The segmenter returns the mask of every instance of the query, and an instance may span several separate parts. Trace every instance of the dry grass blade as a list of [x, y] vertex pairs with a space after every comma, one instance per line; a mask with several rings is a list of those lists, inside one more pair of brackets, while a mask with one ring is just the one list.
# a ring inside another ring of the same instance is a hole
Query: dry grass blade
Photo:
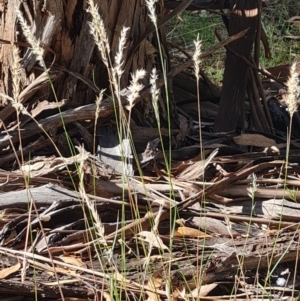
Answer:
[[[255, 197], [261, 199], [276, 199], [281, 200], [285, 199], [294, 200], [300, 200], [300, 192], [298, 191], [289, 192], [284, 188], [279, 188], [269, 187], [271, 188], [263, 187], [258, 187], [256, 191], [255, 192]], [[228, 187], [219, 192], [220, 195], [228, 197], [246, 197], [248, 196], [251, 189], [248, 185], [234, 185], [230, 187]]]
[[285, 161], [278, 160], [276, 161], [266, 162], [247, 168], [245, 168], [234, 173], [229, 176], [231, 177], [227, 177], [215, 183], [215, 184], [205, 188], [206, 189], [189, 198], [182, 202], [177, 206], [181, 208], [181, 209], [188, 208], [199, 201], [205, 194], [206, 197], [211, 194], [218, 193], [227, 187], [231, 186], [231, 185], [240, 180], [244, 180], [245, 179], [250, 175], [259, 171], [266, 169], [266, 168], [279, 167], [283, 166], [284, 162]]
[[[22, 259], [25, 257], [30, 265], [41, 270], [53, 272], [57, 268], [61, 268], [59, 273], [70, 276], [73, 278], [78, 278], [78, 277], [82, 280], [89, 281], [92, 283], [97, 283], [102, 286], [105, 282], [108, 286], [111, 279], [112, 275], [108, 273], [104, 273], [94, 270], [67, 263], [54, 259], [51, 261], [49, 258], [27, 252], [11, 250], [7, 248], [0, 247], [0, 254], [7, 255], [15, 258]], [[137, 291], [144, 290], [148, 290], [152, 292], [160, 294], [165, 295], [165, 292], [158, 289], [154, 290], [146, 285], [143, 285], [133, 281], [127, 280], [123, 276], [119, 282], [125, 282], [128, 289], [130, 288]], [[88, 276], [82, 276], [76, 273], [71, 273], [65, 268], [75, 271], [84, 272]], [[97, 279], [94, 277], [100, 277]], [[118, 280], [116, 276], [116, 280]]]
[[188, 167], [182, 172], [177, 176], [177, 180], [188, 181], [189, 179], [189, 181], [201, 178], [203, 175], [208, 165], [212, 162], [213, 158], [217, 155], [218, 151], [218, 149], [215, 149], [209, 156], [207, 159], [199, 161], [194, 163], [190, 166]]
[[[44, 87], [49, 85], [49, 80], [52, 82], [56, 80], [62, 73], [57, 71], [45, 71], [40, 75], [31, 83], [23, 90], [22, 90], [18, 96], [18, 97], [17, 101], [23, 104], [36, 92], [40, 89]], [[15, 110], [11, 103], [1, 110], [0, 115], [0, 120], [1, 120], [5, 121]]]

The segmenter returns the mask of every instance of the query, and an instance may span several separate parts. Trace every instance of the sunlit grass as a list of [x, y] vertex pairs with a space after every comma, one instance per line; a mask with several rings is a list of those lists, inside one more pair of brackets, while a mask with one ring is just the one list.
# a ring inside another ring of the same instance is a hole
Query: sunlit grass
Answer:
[[277, 65], [290, 63], [299, 56], [300, 50], [299, 41], [291, 37], [300, 36], [300, 29], [292, 26], [288, 21], [292, 16], [300, 15], [300, 2], [292, 0], [290, 1], [285, 1], [270, 3], [268, 7], [264, 8], [262, 14], [262, 24], [269, 41], [272, 58], [268, 60], [263, 56], [263, 50], [261, 51], [260, 64], [265, 67], [277, 66]]
[[[300, 15], [300, 1], [291, 0], [289, 1], [279, 1], [270, 2], [269, 6], [263, 8], [262, 15], [262, 26], [267, 35], [272, 57], [267, 60], [264, 55], [264, 50], [261, 43], [260, 65], [265, 68], [282, 64], [287, 64], [292, 62], [299, 57], [300, 49], [300, 45], [299, 40], [290, 38], [300, 35], [300, 28], [291, 24], [288, 20], [293, 16]], [[220, 15], [204, 11], [198, 11], [190, 12], [186, 11], [169, 23], [168, 28], [168, 32], [167, 36], [168, 40], [180, 46], [192, 55], [193, 49], [193, 42], [199, 34], [199, 38], [202, 42], [202, 49], [204, 50], [213, 45], [216, 41], [215, 30], [217, 29], [223, 37], [227, 36], [227, 31]], [[220, 84], [222, 81], [224, 69], [224, 63], [226, 56], [225, 50], [221, 49], [212, 56], [206, 59], [203, 63], [202, 67], [205, 71], [207, 76], [213, 81]], [[170, 52], [176, 61], [185, 57], [177, 50], [172, 49]]]
[[[204, 50], [214, 45], [217, 41], [215, 34], [216, 27], [225, 37], [226, 33], [226, 29], [220, 16], [216, 14], [205, 12], [207, 11], [200, 11], [198, 12], [183, 12], [180, 17], [178, 17], [171, 21], [168, 27], [168, 32], [167, 36], [168, 40], [178, 45], [186, 50], [191, 55], [193, 55], [194, 49], [194, 44], [193, 42], [198, 35], [202, 43], [202, 49]], [[201, 68], [205, 69], [206, 74], [216, 83], [220, 83], [222, 80], [224, 69], [225, 49], [221, 49], [214, 54], [214, 55], [207, 58], [205, 60], [202, 64]], [[180, 53], [176, 50], [171, 50], [170, 52], [173, 56], [175, 60], [182, 57]]]

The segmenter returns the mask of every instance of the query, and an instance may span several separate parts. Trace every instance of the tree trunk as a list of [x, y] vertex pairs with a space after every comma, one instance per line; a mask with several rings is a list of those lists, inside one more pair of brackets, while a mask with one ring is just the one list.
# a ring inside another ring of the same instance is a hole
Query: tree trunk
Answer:
[[[248, 68], [247, 64], [233, 53], [227, 50], [227, 57], [225, 65], [225, 69], [222, 92], [219, 111], [216, 120], [214, 128], [214, 132], [229, 132], [244, 129], [244, 105], [246, 93], [246, 83]], [[249, 60], [253, 46], [257, 27], [258, 15], [258, 0], [231, 0], [230, 7], [229, 35], [233, 35], [245, 29], [249, 28], [246, 38], [235, 41], [229, 45], [230, 49], [239, 55]]]
[[[12, 51], [14, 43], [20, 50], [20, 69], [19, 73], [21, 94], [17, 97], [31, 115], [39, 120], [57, 112], [57, 107], [62, 105], [62, 111], [93, 103], [101, 89], [105, 89], [106, 97], [111, 95], [109, 78], [107, 69], [95, 44], [94, 38], [91, 33], [90, 23], [93, 19], [88, 9], [88, 0], [50, 0], [27, 0], [23, 1], [11, 0], [0, 8], [1, 21], [0, 28], [2, 33], [0, 60], [0, 92], [13, 98], [12, 70], [13, 64]], [[120, 90], [125, 89], [129, 85], [132, 73], [139, 69], [144, 69], [148, 72], [143, 84], [148, 84], [149, 73], [158, 62], [157, 49], [154, 45], [156, 35], [151, 34], [149, 13], [144, 0], [94, 0], [104, 24], [110, 45], [110, 59], [113, 67], [119, 44], [120, 34], [123, 27], [128, 27], [126, 45], [123, 49], [123, 72], [120, 82]], [[17, 8], [21, 11], [29, 26], [35, 38], [44, 47], [44, 60], [49, 71], [47, 75], [38, 63], [34, 54], [24, 35], [17, 16]], [[0, 96], [0, 118], [8, 129], [16, 123], [15, 109], [12, 103], [5, 98]], [[46, 130], [56, 144], [61, 143], [60, 151], [65, 156], [70, 154], [69, 149], [65, 154], [65, 138], [61, 139], [59, 134], [64, 132], [61, 127]], [[143, 100], [139, 106], [143, 120], [147, 119], [155, 121], [153, 112], [151, 101]], [[163, 0], [160, 0], [156, 8], [159, 19], [164, 9]], [[27, 116], [21, 115], [21, 128], [28, 122], [35, 123]], [[75, 126], [70, 120], [66, 127], [74, 133]], [[23, 148], [29, 144], [32, 140], [23, 142]], [[164, 33], [161, 29], [160, 33], [162, 41], [164, 40]], [[48, 76], [53, 80], [53, 90]], [[39, 108], [38, 113], [34, 113], [35, 108]], [[45, 101], [48, 105], [42, 105]], [[0, 124], [0, 130], [4, 126]]]
[[[20, 4], [18, 0], [8, 1], [6, 8], [2, 12], [1, 30], [4, 34], [3, 39], [9, 42], [17, 41], [18, 36], [15, 36], [17, 20], [15, 7], [19, 7], [28, 21], [35, 36], [44, 45], [48, 46], [55, 52], [56, 64], [66, 69], [62, 79], [54, 86], [59, 99], [65, 98], [71, 101], [79, 102], [83, 100], [88, 103], [95, 100], [90, 89], [86, 89], [86, 84], [80, 82], [76, 75], [81, 75], [92, 81], [94, 75], [99, 89], [108, 87], [106, 72], [92, 37], [89, 24], [91, 17], [87, 11], [88, 5], [86, 1], [82, 0], [65, 1], [61, 0], [49, 1], [27, 0]], [[136, 48], [136, 44], [144, 33], [149, 23], [148, 13], [144, 1], [134, 0], [115, 1], [101, 0], [94, 0], [99, 7], [99, 12], [104, 22], [111, 48], [111, 58], [113, 62], [117, 50], [121, 30], [123, 26], [130, 28], [128, 35], [128, 42], [127, 47], [123, 49], [125, 62], [127, 67], [123, 74], [121, 86], [125, 87], [128, 83], [130, 73], [138, 68], [148, 69], [152, 66], [146, 51], [147, 40], [142, 41], [133, 55], [132, 50]], [[1, 59], [2, 67], [1, 82], [3, 86], [1, 92], [9, 94], [8, 74], [10, 69], [10, 63], [11, 45], [2, 45]], [[32, 63], [28, 57], [28, 51], [26, 47], [23, 51], [23, 66], [28, 70], [27, 80], [37, 74], [37, 70], [33, 69]], [[53, 54], [48, 52], [45, 58], [49, 64], [53, 58]], [[46, 29], [49, 24], [53, 24], [54, 30]], [[18, 31], [22, 31], [17, 24]], [[70, 75], [68, 71], [75, 73]]]
[[[27, 86], [35, 82], [42, 72], [35, 59], [28, 45], [24, 47], [20, 42], [26, 42], [16, 17], [16, 6], [20, 9], [29, 24], [34, 35], [46, 49], [44, 58], [48, 67], [55, 60], [54, 65], [50, 68], [55, 80], [59, 75], [59, 80], [54, 81], [54, 89], [58, 100], [65, 99], [68, 107], [91, 103], [95, 101], [95, 93], [98, 89], [109, 88], [107, 72], [90, 31], [91, 14], [87, 11], [88, 6], [87, 1], [83, 0], [62, 1], [64, 0], [48, 1], [28, 0], [21, 2], [17, 0], [10, 0], [0, 11], [2, 18], [0, 26], [3, 38], [1, 47], [0, 62], [1, 66], [0, 85], [0, 92], [12, 96], [11, 72], [12, 60], [12, 44], [6, 44], [16, 42], [21, 49], [22, 65], [25, 69], [21, 74], [21, 92]], [[148, 51], [152, 34], [141, 42], [141, 38], [149, 25], [149, 19], [145, 1], [135, 0], [93, 0], [98, 7], [106, 29], [108, 38], [110, 42], [112, 64], [116, 53], [121, 31], [123, 26], [131, 28], [127, 33], [127, 43], [123, 51], [124, 59], [126, 67], [121, 80], [121, 89], [126, 87], [130, 80], [130, 73], [142, 67], [149, 72], [153, 66], [153, 55]], [[38, 88], [25, 97], [24, 103], [31, 104], [46, 99], [53, 99], [49, 81], [38, 83]], [[6, 119], [10, 114], [0, 112], [2, 119]], [[6, 100], [2, 99], [2, 107], [6, 104]], [[19, 35], [15, 35], [18, 30]]]

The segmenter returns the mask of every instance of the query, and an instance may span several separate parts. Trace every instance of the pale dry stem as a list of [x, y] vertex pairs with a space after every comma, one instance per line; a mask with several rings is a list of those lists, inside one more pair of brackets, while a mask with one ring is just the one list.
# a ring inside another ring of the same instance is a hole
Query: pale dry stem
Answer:
[[198, 113], [199, 133], [199, 138], [201, 150], [201, 156], [203, 156], [202, 151], [202, 141], [201, 122], [201, 115], [200, 96], [200, 89], [199, 84], [200, 74], [201, 54], [202, 54], [201, 49], [202, 44], [200, 40], [198, 35], [197, 38], [194, 42], [195, 46], [195, 51], [193, 56], [194, 66], [194, 70], [197, 82], [197, 98], [198, 102], [197, 103], [198, 109]]
[[82, 147], [81, 151], [82, 155], [81, 163], [80, 161], [79, 174], [80, 179], [79, 186], [79, 190], [80, 196], [81, 196], [84, 203], [86, 203], [89, 209], [91, 214], [94, 221], [94, 225], [98, 236], [99, 242], [106, 246], [107, 244], [105, 237], [105, 229], [103, 224], [100, 218], [96, 208], [96, 204], [95, 201], [91, 200], [87, 194], [84, 185], [84, 180], [83, 182], [84, 174], [84, 153], [85, 151]]

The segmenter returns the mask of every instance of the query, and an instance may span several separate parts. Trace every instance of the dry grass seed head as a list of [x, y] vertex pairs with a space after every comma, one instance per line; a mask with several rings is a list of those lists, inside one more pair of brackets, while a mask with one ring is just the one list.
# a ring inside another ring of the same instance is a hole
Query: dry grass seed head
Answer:
[[199, 39], [199, 34], [194, 42], [195, 47], [195, 51], [193, 55], [194, 67], [195, 75], [198, 77], [200, 73], [200, 69], [201, 59], [200, 60], [201, 53], [201, 49], [202, 43]]
[[155, 10], [155, 4], [159, 1], [157, 0], [146, 0], [146, 5], [149, 11], [149, 16], [154, 25], [158, 24], [157, 23], [157, 16]]
[[8, 100], [16, 110], [17, 112], [21, 112], [20, 111], [24, 114], [29, 115], [27, 116], [31, 116], [30, 114], [25, 108], [21, 102], [15, 101], [15, 99], [7, 95], [0, 92], [0, 97], [1, 97]]
[[150, 75], [151, 93], [153, 100], [157, 102], [158, 100], [159, 94], [160, 96], [160, 91], [158, 87], [157, 86], [158, 75], [157, 70], [156, 68], [153, 68], [151, 73]]
[[134, 102], [139, 96], [140, 91], [144, 88], [144, 85], [139, 83], [139, 81], [145, 77], [146, 73], [147, 72], [143, 69], [139, 69], [134, 73], [132, 75], [132, 79], [130, 85], [127, 89], [128, 89], [128, 92], [127, 99], [129, 103], [129, 109], [130, 111], [134, 104]]
[[299, 73], [296, 71], [296, 67], [297, 63], [296, 61], [291, 65], [290, 72], [290, 76], [286, 84], [288, 89], [288, 94], [286, 100], [287, 107], [291, 118], [296, 111], [298, 107], [298, 103], [300, 96], [299, 97], [300, 91]]
[[153, 68], [151, 73], [150, 76], [151, 92], [152, 98], [152, 102], [156, 119], [159, 121], [159, 115], [158, 102], [160, 94], [160, 90], [157, 86], [158, 75], [157, 70], [156, 68]]
[[102, 59], [107, 68], [110, 68], [109, 62], [110, 48], [110, 47], [103, 20], [100, 15], [98, 11], [98, 6], [96, 5], [95, 4], [93, 0], [88, 0], [88, 3], [89, 7], [88, 12], [90, 12], [92, 16], [92, 22], [88, 22], [90, 27], [90, 32], [93, 36], [96, 44], [101, 54]]
[[24, 35], [29, 44], [32, 46], [32, 51], [36, 56], [36, 58], [39, 62], [42, 67], [45, 68], [45, 64], [43, 58], [44, 51], [42, 47], [40, 46], [40, 42], [35, 38], [23, 15], [19, 9], [16, 13]]
[[103, 62], [108, 70], [109, 78], [111, 86], [111, 90], [114, 90], [114, 95], [117, 99], [120, 105], [121, 102], [120, 97], [120, 88], [119, 84], [121, 76], [123, 73], [122, 67], [123, 65], [123, 50], [125, 46], [126, 42], [126, 35], [128, 28], [124, 27], [121, 32], [118, 51], [115, 56], [115, 63], [113, 68], [110, 56], [111, 52], [110, 46], [103, 19], [101, 17], [98, 10], [98, 6], [94, 2], [93, 0], [88, 0], [89, 9], [88, 10], [92, 16], [92, 22], [89, 22], [90, 32], [93, 36], [96, 44], [100, 52]]
[[102, 89], [99, 94], [97, 98], [96, 99], [95, 103], [96, 103], [95, 122], [99, 116], [100, 110], [100, 104], [103, 98], [103, 94], [104, 96], [105, 89]]
[[13, 47], [12, 56], [12, 66], [11, 70], [12, 74], [12, 81], [13, 93], [13, 97], [17, 102], [20, 92], [20, 74], [19, 74], [21, 69], [20, 62], [19, 50], [17, 46], [14, 45]]
[[123, 27], [122, 29], [120, 38], [118, 46], [118, 50], [115, 56], [115, 66], [114, 68], [115, 72], [119, 78], [120, 78], [123, 73], [122, 67], [124, 63], [123, 58], [125, 45], [127, 40], [126, 38], [127, 32], [130, 29], [127, 27]]

